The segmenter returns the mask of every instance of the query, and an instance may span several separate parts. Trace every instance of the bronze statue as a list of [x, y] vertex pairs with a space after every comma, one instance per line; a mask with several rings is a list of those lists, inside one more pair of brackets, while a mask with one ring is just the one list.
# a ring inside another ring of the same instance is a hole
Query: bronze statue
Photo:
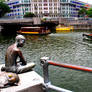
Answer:
[[[6, 52], [5, 59], [5, 67], [2, 67], [1, 71], [2, 70], [3, 71], [16, 73], [20, 73], [25, 72], [29, 70], [33, 67], [34, 67], [34, 63], [32, 66], [32, 64], [30, 65], [26, 65], [27, 63], [24, 58], [21, 51], [20, 51], [19, 47], [23, 47], [25, 42], [25, 37], [21, 35], [17, 35], [19, 36], [16, 36], [16, 41], [13, 45], [9, 46]], [[20, 61], [17, 61], [18, 56], [20, 59]]]

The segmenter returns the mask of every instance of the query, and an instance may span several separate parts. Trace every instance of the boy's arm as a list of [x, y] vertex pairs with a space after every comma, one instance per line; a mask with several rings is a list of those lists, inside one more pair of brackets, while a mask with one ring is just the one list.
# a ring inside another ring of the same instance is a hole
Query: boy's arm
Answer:
[[22, 62], [22, 65], [26, 65], [27, 63], [24, 58], [24, 56], [23, 56], [21, 51], [18, 51], [18, 54], [20, 58], [20, 62]]

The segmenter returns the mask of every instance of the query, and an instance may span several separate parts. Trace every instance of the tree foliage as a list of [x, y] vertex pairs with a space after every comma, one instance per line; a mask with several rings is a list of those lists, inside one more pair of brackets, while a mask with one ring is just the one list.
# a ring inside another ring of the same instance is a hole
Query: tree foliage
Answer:
[[0, 0], [0, 2], [5, 2], [5, 0]]
[[87, 15], [88, 17], [92, 17], [92, 8], [91, 8], [87, 10]]
[[78, 13], [79, 16], [81, 17], [85, 17], [86, 13], [87, 15], [87, 10], [85, 8], [81, 8]]
[[8, 5], [2, 2], [0, 2], [0, 17], [4, 16], [6, 13], [10, 12], [10, 9]]
[[26, 12], [24, 16], [25, 17], [35, 17], [35, 14], [31, 12]]

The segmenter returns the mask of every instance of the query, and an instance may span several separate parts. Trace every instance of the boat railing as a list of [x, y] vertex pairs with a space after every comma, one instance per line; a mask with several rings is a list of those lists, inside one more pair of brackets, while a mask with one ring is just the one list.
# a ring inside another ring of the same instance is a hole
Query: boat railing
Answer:
[[49, 68], [48, 70], [49, 65], [58, 66], [59, 67], [70, 68], [71, 69], [84, 71], [88, 72], [92, 72], [92, 68], [80, 66], [68, 64], [62, 63], [63, 64], [56, 63], [48, 59], [50, 58], [47, 57], [42, 57], [40, 60], [41, 64], [43, 68], [43, 73], [44, 83], [44, 87], [46, 92], [49, 92], [49, 89], [55, 90], [57, 92], [74, 92], [63, 88], [62, 88], [52, 85], [49, 79], [49, 74], [48, 72]]

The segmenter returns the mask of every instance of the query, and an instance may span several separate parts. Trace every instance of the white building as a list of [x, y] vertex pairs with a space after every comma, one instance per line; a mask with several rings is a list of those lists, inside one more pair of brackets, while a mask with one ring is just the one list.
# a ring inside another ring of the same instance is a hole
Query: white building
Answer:
[[61, 16], [65, 18], [73, 18], [78, 17], [78, 11], [82, 8], [80, 7], [85, 7], [85, 4], [87, 4], [78, 0], [60, 0], [60, 8]]
[[43, 17], [58, 17], [60, 12], [59, 8], [60, 10], [60, 2], [57, 0], [31, 0], [31, 12], [32, 12], [38, 16]]
[[50, 18], [48, 17], [55, 18], [59, 17], [68, 18], [73, 18], [78, 17], [78, 11], [79, 11], [81, 7], [85, 7], [85, 3], [82, 2], [78, 0], [11, 0], [6, 2], [9, 6], [11, 10], [11, 13], [8, 13], [7, 16], [9, 16], [13, 18], [23, 18], [23, 15], [27, 12], [31, 12], [35, 14], [36, 16], [41, 17], [46, 17]]
[[22, 18], [23, 16], [26, 12], [30, 12], [31, 8], [30, 4], [30, 0], [9, 0], [11, 1], [7, 1], [6, 4], [8, 4], [11, 10], [11, 12], [6, 14], [8, 15], [7, 16], [11, 17], [12, 18]]

